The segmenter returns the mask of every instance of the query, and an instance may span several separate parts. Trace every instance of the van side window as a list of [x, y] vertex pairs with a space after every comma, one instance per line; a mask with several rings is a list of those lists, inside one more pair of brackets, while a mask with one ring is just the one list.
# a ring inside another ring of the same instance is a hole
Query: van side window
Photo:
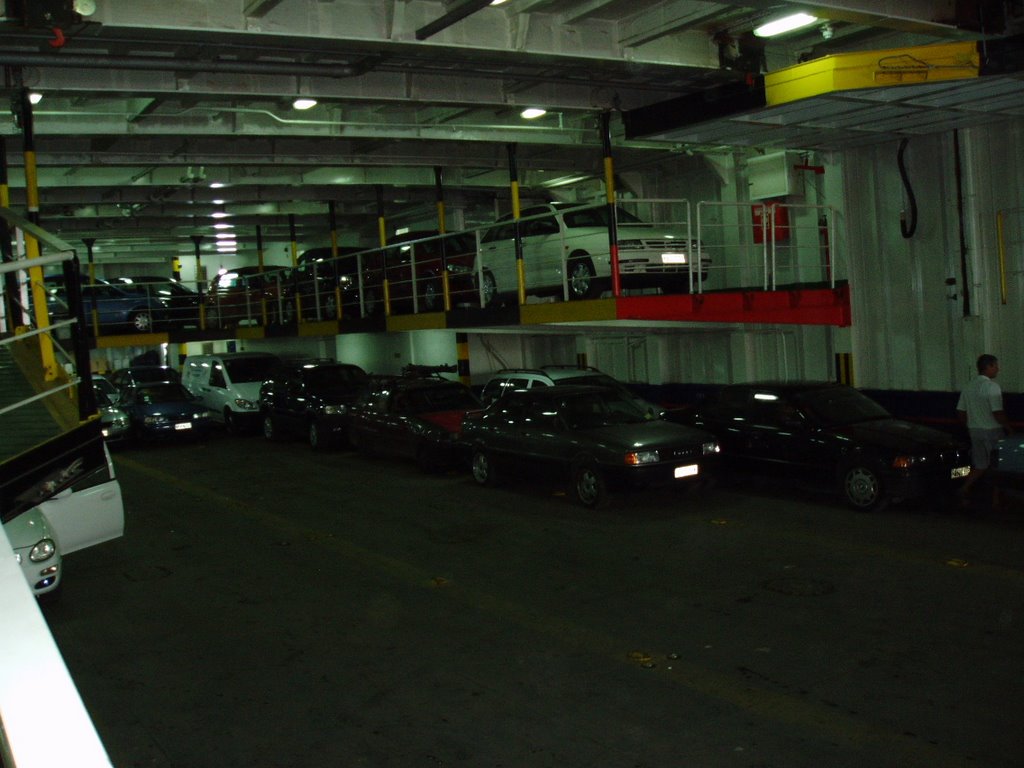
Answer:
[[213, 387], [226, 388], [226, 382], [224, 376], [223, 366], [219, 363], [212, 366], [210, 373], [209, 382], [209, 386]]

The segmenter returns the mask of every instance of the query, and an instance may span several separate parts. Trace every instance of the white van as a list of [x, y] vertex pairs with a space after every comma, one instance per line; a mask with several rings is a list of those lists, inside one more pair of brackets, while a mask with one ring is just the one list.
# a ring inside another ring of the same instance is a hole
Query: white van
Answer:
[[191, 355], [186, 358], [182, 375], [182, 384], [193, 394], [199, 397], [212, 414], [214, 420], [222, 422], [229, 431], [235, 432], [256, 427], [259, 421], [259, 392], [262, 382], [271, 376], [271, 371], [281, 362], [275, 354], [256, 352], [241, 352], [206, 355]]

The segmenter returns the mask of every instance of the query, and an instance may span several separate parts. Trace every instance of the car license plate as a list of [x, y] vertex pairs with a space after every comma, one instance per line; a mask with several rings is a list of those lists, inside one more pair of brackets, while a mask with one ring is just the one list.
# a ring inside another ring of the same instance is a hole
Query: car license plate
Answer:
[[174, 426], [174, 430], [188, 430], [192, 428], [192, 424], [189, 422], [184, 422], [180, 423], [176, 423]]
[[951, 470], [951, 478], [953, 479], [965, 477], [969, 475], [970, 471], [970, 466], [962, 466], [960, 467], [956, 467]]
[[699, 465], [694, 464], [692, 465], [687, 465], [675, 467], [674, 472], [674, 478], [683, 478], [697, 475], [699, 471]]

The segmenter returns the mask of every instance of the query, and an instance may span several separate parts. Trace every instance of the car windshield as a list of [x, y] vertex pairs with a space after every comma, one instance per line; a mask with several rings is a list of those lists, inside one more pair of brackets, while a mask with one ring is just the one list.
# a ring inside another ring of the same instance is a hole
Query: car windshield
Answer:
[[[604, 206], [565, 213], [563, 217], [566, 226], [570, 228], [596, 227], [607, 228], [608, 224], [608, 209]], [[617, 222], [636, 223], [642, 223], [640, 219], [619, 206], [616, 210], [616, 218]]]
[[190, 400], [190, 394], [179, 384], [166, 383], [142, 387], [137, 390], [137, 402], [144, 404], [156, 404], [187, 401]]
[[322, 389], [345, 386], [366, 381], [367, 375], [360, 369], [355, 367], [339, 366], [324, 366], [309, 368], [306, 373], [306, 380], [309, 385], [315, 388]]
[[479, 405], [472, 393], [462, 385], [454, 384], [450, 386], [427, 387], [418, 389], [411, 389], [395, 397], [400, 400], [404, 399], [405, 403], [403, 410], [411, 414], [470, 409], [478, 408]]
[[604, 374], [583, 374], [581, 375], [558, 379], [556, 384], [561, 385], [579, 384], [595, 386], [622, 391], [624, 388], [622, 384], [612, 377]]
[[147, 383], [154, 382], [176, 382], [180, 381], [180, 375], [174, 369], [167, 367], [157, 367], [153, 368], [137, 368], [131, 369], [131, 377], [137, 382]]
[[836, 387], [802, 392], [793, 399], [796, 404], [826, 426], [836, 426], [886, 418], [892, 418], [890, 414], [880, 405], [858, 391], [848, 387]]
[[617, 424], [641, 423], [647, 421], [645, 413], [632, 402], [610, 391], [597, 391], [568, 397], [558, 403], [558, 411], [570, 429], [592, 429]]
[[273, 357], [269, 358], [246, 358], [226, 361], [225, 365], [231, 381], [235, 383], [256, 382], [261, 382], [269, 378], [272, 369], [277, 361]]

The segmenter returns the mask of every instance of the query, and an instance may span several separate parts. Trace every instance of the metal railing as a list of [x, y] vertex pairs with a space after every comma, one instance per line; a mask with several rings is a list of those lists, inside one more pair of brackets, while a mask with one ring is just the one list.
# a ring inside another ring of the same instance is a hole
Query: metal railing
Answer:
[[[4, 528], [0, 525], [0, 614], [4, 621], [0, 639], [0, 747], [0, 763], [8, 768], [42, 768], [56, 764], [72, 764], [86, 768], [108, 768], [111, 764], [67, 668], [15, 557]], [[35, 347], [42, 391], [2, 407], [1, 416], [49, 398], [67, 398], [69, 394], [79, 392], [78, 414], [82, 409], [82, 391], [86, 393], [85, 400], [91, 402], [91, 382], [79, 386], [81, 328], [77, 317], [49, 325], [46, 312], [30, 312], [30, 274], [46, 266], [69, 264], [78, 269], [74, 250], [7, 209], [0, 209], [0, 216], [16, 228], [24, 229], [60, 253], [0, 263], [0, 277], [20, 273], [15, 297], [5, 290], [3, 323], [7, 334], [0, 342], [0, 346], [21, 345], [22, 351]], [[68, 355], [55, 336], [57, 330], [68, 330], [76, 344], [76, 356]], [[63, 355], [57, 370], [47, 370], [57, 362], [46, 359], [51, 349]], [[26, 318], [44, 318], [41, 327], [32, 328], [23, 322]]]

